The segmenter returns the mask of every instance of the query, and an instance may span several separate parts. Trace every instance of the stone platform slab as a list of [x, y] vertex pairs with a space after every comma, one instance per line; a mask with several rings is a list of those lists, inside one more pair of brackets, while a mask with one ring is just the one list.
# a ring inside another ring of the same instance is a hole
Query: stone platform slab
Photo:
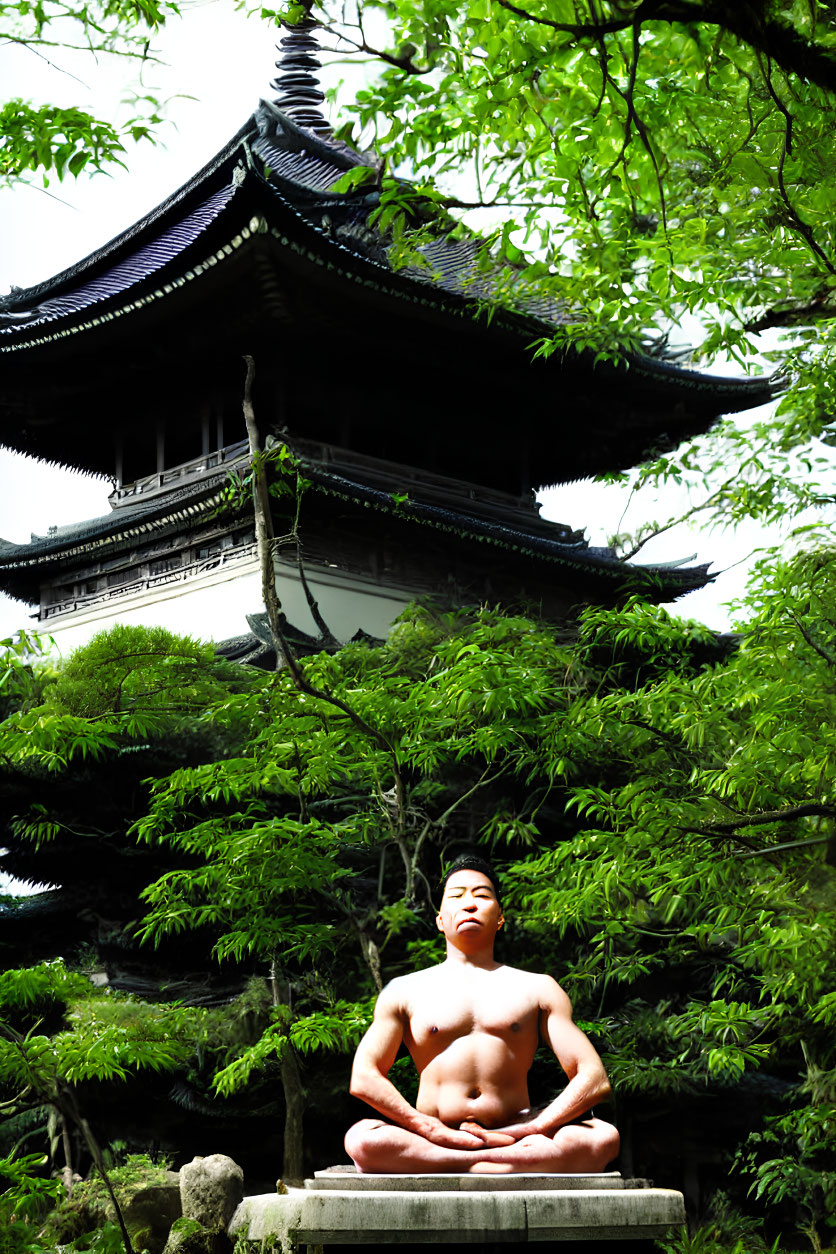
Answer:
[[549, 1176], [534, 1174], [503, 1176], [368, 1176], [332, 1169], [280, 1194], [244, 1198], [229, 1227], [229, 1235], [267, 1243], [286, 1254], [300, 1245], [465, 1244], [544, 1242], [635, 1241], [660, 1237], [685, 1224], [683, 1195], [675, 1191], [648, 1187], [646, 1181], [623, 1180], [616, 1172], [595, 1176]]
[[304, 1181], [304, 1188], [311, 1190], [346, 1190], [366, 1192], [395, 1191], [428, 1192], [477, 1192], [551, 1190], [647, 1188], [649, 1182], [640, 1179], [624, 1180], [619, 1172], [556, 1175], [548, 1173], [516, 1173], [489, 1177], [472, 1173], [416, 1174], [360, 1174], [355, 1167], [341, 1165], [314, 1172], [314, 1178]]

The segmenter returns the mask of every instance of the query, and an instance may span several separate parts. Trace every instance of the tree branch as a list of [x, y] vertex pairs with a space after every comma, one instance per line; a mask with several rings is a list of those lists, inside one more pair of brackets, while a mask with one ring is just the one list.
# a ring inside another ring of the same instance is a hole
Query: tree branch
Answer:
[[52, 60], [28, 39], [8, 36], [0, 41], [4, 44], [12, 44], [23, 47], [44, 61], [49, 67], [54, 69], [59, 73], [64, 74], [72, 79], [89, 91], [89, 85], [70, 71], [65, 69]]
[[660, 526], [654, 525], [651, 531], [645, 536], [634, 544], [633, 548], [627, 553], [620, 555], [620, 561], [627, 562], [632, 560], [641, 550], [647, 544], [652, 540], [676, 527], [696, 514], [711, 507], [719, 493], [719, 489], [712, 497], [698, 505], [692, 507], [681, 515]]
[[829, 844], [832, 838], [829, 834], [828, 836], [810, 838], [808, 839], [789, 842], [735, 854], [735, 858], [746, 858], [764, 855], [793, 848], [823, 844]]
[[369, 44], [363, 35], [359, 41], [352, 39], [341, 31], [337, 31], [325, 24], [322, 28], [335, 38], [350, 45], [356, 51], [361, 52], [414, 76], [424, 76], [431, 72], [432, 66], [421, 68], [415, 65], [411, 58], [411, 54], [400, 56], [386, 52]]
[[836, 667], [836, 657], [817, 643], [812, 637], [803, 624], [794, 613], [790, 613], [790, 617], [809, 646], [831, 667]]
[[836, 306], [826, 303], [830, 292], [823, 292], [806, 305], [788, 306], [781, 308], [774, 307], [767, 310], [757, 318], [744, 323], [744, 329], [748, 332], [756, 333], [773, 328], [801, 326], [817, 321], [833, 319], [836, 315]]
[[[101, 1150], [93, 1134], [87, 1119], [82, 1116], [76, 1107], [73, 1116], [80, 1130], [98, 1171], [101, 1176], [114, 1207], [126, 1254], [134, 1254], [133, 1248], [120, 1204], [106, 1168]], [[70, 1092], [68, 1087], [64, 1085], [65, 1091], [62, 1095], [65, 1101], [69, 1099], [75, 1108], [75, 1097]]]
[[494, 782], [506, 772], [508, 766], [503, 766], [493, 775], [488, 777], [489, 766], [484, 770], [479, 778], [466, 792], [459, 795], [437, 819], [432, 821], [432, 825], [440, 828], [444, 826], [449, 818], [459, 806], [473, 795], [481, 788]]
[[[12, 44], [24, 47], [30, 51], [36, 52], [39, 47], [57, 48], [66, 51], [74, 51], [94, 54], [98, 53], [127, 58], [135, 61], [150, 62], [157, 64], [163, 64], [162, 60], [149, 52], [146, 45], [141, 49], [132, 50], [110, 46], [106, 43], [77, 45], [61, 40], [36, 39], [17, 36], [0, 34], [0, 44]], [[68, 73], [49, 62], [51, 66], [63, 73]]]
[[615, 33], [629, 28], [636, 19], [632, 17], [627, 19], [613, 19], [607, 22], [595, 23], [570, 23], [560, 22], [533, 14], [514, 4], [509, 0], [497, 0], [500, 6], [510, 12], [524, 19], [560, 32], [570, 34], [579, 39], [592, 36], [598, 38], [604, 34]]
[[789, 110], [777, 93], [772, 82], [771, 65], [768, 60], [766, 67], [762, 67], [765, 82], [770, 96], [785, 120], [785, 128], [780, 157], [777, 169], [777, 181], [779, 193], [790, 218], [790, 224], [804, 240], [810, 249], [831, 274], [836, 274], [836, 267], [815, 239], [812, 227], [802, 219], [789, 197], [784, 178], [784, 168], [787, 156], [792, 156], [793, 132], [793, 117]]
[[518, 17], [578, 39], [599, 39], [604, 35], [617, 33], [647, 22], [656, 22], [692, 24], [697, 22], [720, 28], [769, 58], [782, 69], [831, 92], [836, 92], [836, 56], [831, 50], [816, 44], [787, 22], [768, 18], [748, 4], [740, 4], [735, 0], [707, 0], [703, 4], [672, 0], [646, 0], [629, 16], [602, 22], [572, 23], [558, 22], [530, 12], [509, 0], [496, 0], [500, 6]]
[[640, 23], [636, 22], [633, 26], [632, 43], [632, 56], [627, 87], [622, 91], [610, 76], [613, 88], [624, 101], [627, 107], [627, 123], [621, 151], [606, 173], [605, 178], [623, 161], [629, 144], [632, 126], [634, 126], [653, 166], [659, 197], [663, 230], [667, 233], [667, 214], [664, 187], [656, 156], [653, 150], [647, 130], [635, 107], [635, 90], [640, 52]]
[[69, 1118], [81, 1132], [96, 1168], [100, 1174], [114, 1207], [126, 1254], [134, 1254], [133, 1248], [120, 1204], [105, 1166], [101, 1149], [87, 1120], [81, 1112], [72, 1086], [57, 1075], [38, 1075], [27, 1052], [28, 1038], [3, 1021], [0, 1025], [0, 1031], [17, 1049], [31, 1077], [31, 1087], [42, 1095], [47, 1103], [55, 1108], [62, 1119]]
[[690, 827], [684, 830], [705, 835], [717, 835], [732, 834], [741, 828], [767, 825], [805, 817], [821, 817], [832, 818], [836, 817], [836, 805], [817, 802], [808, 802], [778, 810], [766, 811], [742, 816], [738, 819], [710, 824], [704, 827]]

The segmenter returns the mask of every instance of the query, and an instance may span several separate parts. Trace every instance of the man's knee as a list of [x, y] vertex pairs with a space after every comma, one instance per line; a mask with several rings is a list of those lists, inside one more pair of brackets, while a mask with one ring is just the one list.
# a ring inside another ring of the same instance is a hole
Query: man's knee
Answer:
[[359, 1170], [364, 1170], [364, 1164], [368, 1164], [368, 1156], [374, 1142], [374, 1134], [386, 1125], [382, 1121], [373, 1119], [363, 1119], [352, 1126], [345, 1135], [344, 1144], [347, 1153], [352, 1159]]
[[596, 1146], [597, 1155], [601, 1161], [598, 1170], [602, 1170], [617, 1157], [620, 1150], [620, 1136], [617, 1129], [613, 1125], [601, 1120], [595, 1120]]
[[593, 1117], [574, 1124], [563, 1125], [554, 1136], [555, 1143], [576, 1165], [571, 1169], [593, 1173], [602, 1172], [618, 1156], [620, 1145], [619, 1133], [614, 1126], [604, 1121]]

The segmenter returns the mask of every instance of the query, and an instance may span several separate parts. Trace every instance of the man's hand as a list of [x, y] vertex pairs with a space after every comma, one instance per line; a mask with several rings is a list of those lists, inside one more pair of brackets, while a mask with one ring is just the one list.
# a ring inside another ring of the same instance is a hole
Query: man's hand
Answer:
[[[463, 1124], [458, 1128], [453, 1128], [445, 1124], [435, 1116], [421, 1116], [420, 1125], [412, 1129], [430, 1143], [446, 1148], [465, 1150], [472, 1150], [486, 1147], [486, 1136], [490, 1135], [476, 1124]], [[504, 1139], [496, 1144], [510, 1144]]]
[[474, 1121], [467, 1121], [460, 1123], [460, 1129], [478, 1138], [481, 1145], [485, 1148], [496, 1148], [510, 1145], [520, 1138], [512, 1133], [512, 1129], [486, 1129]]
[[500, 1135], [508, 1139], [501, 1142], [505, 1144], [514, 1143], [526, 1137], [534, 1135], [541, 1135], [552, 1136], [560, 1125], [558, 1122], [544, 1126], [541, 1116], [547, 1108], [542, 1107], [535, 1109], [530, 1109], [521, 1113], [526, 1116], [513, 1124], [491, 1130], [492, 1135]]
[[[525, 1112], [526, 1118], [517, 1123], [492, 1130], [493, 1135], [499, 1134], [509, 1137], [510, 1142], [515, 1142], [529, 1136], [538, 1135], [552, 1137], [557, 1130], [569, 1123], [581, 1123], [581, 1116], [576, 1116], [568, 1118], [554, 1116], [553, 1109], [560, 1099], [556, 1099], [553, 1103], [539, 1109]], [[591, 1110], [586, 1117], [591, 1115]]]
[[550, 1135], [541, 1128], [532, 1123], [519, 1123], [491, 1130], [489, 1134], [493, 1137], [502, 1137], [502, 1141], [494, 1143], [506, 1145], [512, 1144], [526, 1137], [534, 1135]]

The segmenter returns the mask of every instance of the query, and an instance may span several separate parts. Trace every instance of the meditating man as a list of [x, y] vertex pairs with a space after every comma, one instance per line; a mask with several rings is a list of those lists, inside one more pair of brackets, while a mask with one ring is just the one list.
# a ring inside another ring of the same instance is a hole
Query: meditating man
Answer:
[[[350, 1089], [385, 1118], [360, 1120], [346, 1134], [346, 1149], [360, 1171], [374, 1173], [529, 1172], [580, 1173], [601, 1171], [618, 1154], [619, 1138], [615, 1127], [593, 1116], [591, 1107], [611, 1091], [603, 1064], [587, 1037], [573, 1022], [569, 997], [551, 977], [508, 967], [494, 960], [494, 939], [504, 922], [496, 877], [490, 865], [479, 858], [461, 858], [445, 876], [437, 926], [446, 938], [447, 957], [441, 964], [393, 980], [379, 996], [372, 1024], [357, 1048]], [[527, 1077], [540, 1039], [552, 1049], [569, 1081], [558, 1097], [540, 1109], [530, 1110]], [[387, 1077], [403, 1041], [421, 1075], [416, 1105], [412, 1108]]]

